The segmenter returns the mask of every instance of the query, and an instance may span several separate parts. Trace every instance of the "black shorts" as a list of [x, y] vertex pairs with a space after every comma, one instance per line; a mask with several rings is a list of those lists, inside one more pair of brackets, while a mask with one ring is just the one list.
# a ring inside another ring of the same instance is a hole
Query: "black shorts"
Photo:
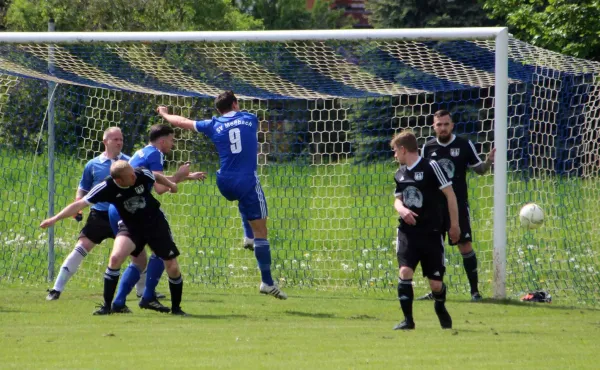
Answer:
[[108, 211], [100, 211], [93, 209], [91, 209], [84, 226], [80, 232], [78, 239], [83, 237], [87, 238], [95, 244], [99, 244], [106, 239], [113, 238], [115, 237], [109, 221]]
[[163, 260], [170, 260], [176, 258], [180, 254], [173, 239], [169, 224], [163, 214], [162, 216], [157, 218], [153, 224], [146, 227], [139, 231], [128, 229], [126, 225], [122, 222], [119, 223], [119, 230], [117, 236], [125, 236], [132, 240], [135, 245], [135, 250], [130, 254], [136, 258], [143, 250], [147, 244], [155, 255]]
[[[472, 234], [470, 218], [470, 209], [468, 203], [458, 203], [458, 210], [460, 233], [460, 237], [458, 243], [453, 243], [448, 236], [448, 241], [450, 245], [456, 245], [460, 243], [472, 242]], [[447, 229], [449, 229], [449, 220]]]
[[445, 273], [445, 256], [443, 238], [443, 233], [405, 233], [398, 229], [396, 250], [398, 263], [400, 267], [405, 266], [415, 270], [420, 261], [424, 277], [432, 280], [442, 281]]

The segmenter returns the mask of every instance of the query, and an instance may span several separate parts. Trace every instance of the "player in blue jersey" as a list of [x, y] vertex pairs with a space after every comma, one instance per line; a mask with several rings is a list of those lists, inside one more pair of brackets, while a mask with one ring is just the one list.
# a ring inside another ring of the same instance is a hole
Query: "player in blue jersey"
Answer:
[[163, 106], [157, 108], [158, 114], [171, 124], [182, 129], [192, 130], [205, 134], [215, 144], [220, 160], [220, 168], [217, 172], [217, 185], [222, 195], [229, 201], [238, 201], [238, 207], [243, 220], [247, 221], [251, 227], [254, 238], [254, 252], [261, 274], [260, 293], [271, 295], [280, 299], [286, 299], [287, 295], [280, 290], [274, 282], [271, 275], [271, 256], [269, 243], [267, 239], [267, 203], [257, 173], [258, 140], [257, 135], [259, 122], [254, 114], [240, 111], [237, 99], [232, 91], [225, 91], [218, 96], [215, 101], [216, 108], [221, 116], [206, 120], [194, 121], [180, 116], [168, 114], [168, 108]]
[[[115, 238], [109, 223], [108, 211], [109, 203], [98, 203], [92, 207], [85, 224], [80, 233], [76, 246], [63, 262], [53, 288], [49, 291], [46, 300], [57, 300], [60, 296], [70, 278], [76, 273], [83, 260], [96, 245], [109, 238]], [[129, 156], [121, 153], [123, 145], [123, 136], [121, 131], [117, 126], [106, 129], [103, 135], [103, 143], [106, 149], [103, 153], [87, 162], [84, 169], [76, 194], [76, 200], [80, 200], [95, 186], [109, 176], [110, 165], [118, 159], [129, 160]], [[75, 217], [79, 222], [82, 218], [80, 212]]]
[[[141, 264], [137, 261], [132, 262], [126, 269], [120, 282], [116, 296], [113, 303], [113, 311], [124, 311], [126, 306], [126, 298], [136, 284], [146, 286], [142, 291], [138, 290], [138, 296], [142, 296], [139, 304], [140, 308], [149, 309], [161, 312], [166, 312], [170, 310], [158, 301], [159, 295], [154, 291], [165, 268], [164, 261], [153, 254], [148, 262], [146, 271], [144, 272]], [[163, 175], [164, 165], [164, 155], [170, 152], [174, 144], [174, 131], [170, 126], [159, 124], [151, 127], [149, 135], [149, 144], [134, 154], [129, 161], [130, 165], [135, 168], [143, 167], [156, 174]], [[176, 184], [185, 180], [203, 180], [207, 175], [203, 172], [190, 173], [190, 163], [181, 166], [174, 175], [165, 177]], [[110, 222], [115, 224], [121, 219], [111, 205]], [[167, 192], [169, 188], [154, 182], [154, 190], [159, 194]]]

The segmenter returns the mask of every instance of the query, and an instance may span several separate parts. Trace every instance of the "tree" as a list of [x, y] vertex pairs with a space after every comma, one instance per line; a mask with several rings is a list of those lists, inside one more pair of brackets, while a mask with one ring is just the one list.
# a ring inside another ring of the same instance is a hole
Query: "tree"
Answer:
[[262, 22], [247, 14], [242, 13], [228, 0], [48, 0], [41, 5], [36, 0], [13, 0], [9, 6], [6, 17], [7, 29], [14, 31], [46, 31], [48, 19], [53, 18], [59, 31], [176, 31], [209, 30], [245, 30], [262, 28]]
[[344, 11], [331, 8], [333, 0], [315, 0], [312, 10], [306, 10], [306, 0], [240, 0], [236, 2], [238, 6], [243, 12], [263, 21], [265, 29], [270, 30], [316, 29], [333, 29], [350, 27], [352, 21], [344, 16]]
[[437, 27], [467, 27], [490, 26], [495, 23], [488, 18], [477, 0], [456, 0], [452, 1], [446, 0], [373, 0], [366, 2], [367, 10], [371, 11], [370, 22], [375, 28], [414, 28]]
[[505, 18], [511, 32], [517, 38], [537, 46], [581, 58], [600, 60], [600, 0], [531, 0], [527, 2], [515, 0], [482, 0], [485, 8], [492, 17], [499, 19]]

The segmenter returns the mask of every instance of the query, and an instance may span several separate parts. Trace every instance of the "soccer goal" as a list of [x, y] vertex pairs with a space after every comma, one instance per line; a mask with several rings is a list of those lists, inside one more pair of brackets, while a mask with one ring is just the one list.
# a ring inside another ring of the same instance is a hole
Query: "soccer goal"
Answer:
[[[393, 208], [394, 172], [396, 168], [388, 143], [394, 133], [410, 127], [422, 143], [433, 135], [431, 114], [443, 108], [452, 112], [456, 133], [470, 139], [483, 156], [494, 146], [497, 150], [493, 174], [468, 177], [474, 244], [480, 262], [479, 273], [483, 294], [499, 298], [514, 297], [533, 289], [548, 289], [555, 298], [593, 304], [600, 300], [599, 252], [600, 194], [599, 184], [600, 64], [556, 54], [510, 38], [505, 28], [451, 29], [132, 33], [0, 33], [0, 281], [40, 284], [52, 277], [73, 247], [81, 224], [68, 219], [46, 232], [38, 228], [41, 219], [72, 201], [85, 162], [102, 152], [102, 132], [110, 126], [121, 126], [125, 139], [124, 153], [131, 154], [146, 144], [148, 127], [161, 121], [154, 111], [158, 104], [167, 105], [173, 113], [200, 119], [214, 115], [213, 99], [221, 90], [232, 89], [240, 99], [241, 107], [260, 117], [259, 174], [268, 200], [274, 275], [281, 285], [328, 289], [391, 289], [398, 283], [394, 241], [397, 218]], [[218, 195], [214, 174], [218, 165], [215, 150], [203, 136], [176, 130], [176, 148], [166, 156], [167, 174], [184, 161], [212, 175], [203, 183], [184, 183], [179, 194], [163, 194], [160, 199], [173, 227], [187, 283], [219, 287], [254, 287], [258, 275], [253, 255], [241, 247], [243, 234], [236, 206]], [[74, 281], [87, 285], [99, 285], [111, 244], [104, 243], [86, 258]], [[447, 246], [447, 280], [451, 291], [464, 293], [469, 288], [458, 249]], [[542, 206], [546, 214], [545, 226], [532, 232], [518, 226], [518, 209], [531, 200]], [[425, 289], [425, 280], [416, 279], [416, 286]]]

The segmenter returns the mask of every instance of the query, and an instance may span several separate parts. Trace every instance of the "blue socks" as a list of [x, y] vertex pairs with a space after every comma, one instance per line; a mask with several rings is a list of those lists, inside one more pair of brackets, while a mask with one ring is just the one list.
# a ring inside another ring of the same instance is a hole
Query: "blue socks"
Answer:
[[141, 271], [139, 270], [137, 266], [132, 263], [130, 263], [123, 274], [119, 284], [116, 296], [113, 303], [116, 306], [121, 307], [125, 306], [126, 302], [126, 298], [140, 278]]
[[274, 285], [271, 273], [271, 259], [270, 246], [267, 239], [256, 238], [254, 244], [254, 250], [255, 256], [257, 260], [259, 269], [260, 269], [262, 282], [270, 286]]
[[159, 282], [161, 276], [165, 268], [164, 263], [161, 259], [154, 255], [152, 255], [149, 260], [147, 267], [146, 274], [146, 284], [143, 295], [143, 300], [149, 301], [155, 299], [155, 289]]
[[244, 232], [245, 237], [250, 239], [254, 239], [254, 234], [252, 229], [250, 225], [248, 220], [242, 215], [242, 221]]

